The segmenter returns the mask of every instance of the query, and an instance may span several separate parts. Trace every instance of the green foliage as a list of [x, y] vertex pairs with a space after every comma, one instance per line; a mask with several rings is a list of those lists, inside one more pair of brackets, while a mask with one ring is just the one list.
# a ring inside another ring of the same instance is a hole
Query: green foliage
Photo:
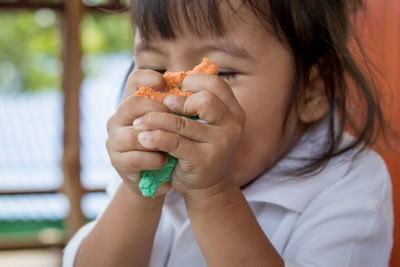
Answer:
[[82, 45], [84, 53], [90, 54], [91, 53], [119, 53], [117, 52], [132, 50], [132, 43], [133, 37], [129, 15], [125, 13], [121, 14], [116, 13], [112, 14], [92, 13], [90, 14], [86, 14], [82, 22]]
[[[14, 93], [27, 92], [34, 92], [57, 89], [61, 87], [62, 67], [61, 55], [63, 46], [61, 27], [62, 23], [60, 15], [48, 9], [34, 11], [0, 11], [0, 92]], [[81, 28], [82, 44], [84, 56], [98, 54], [117, 53], [131, 50], [133, 37], [129, 16], [125, 14], [88, 13], [84, 17]]]
[[[35, 20], [34, 13], [29, 11], [7, 12], [0, 12], [0, 42], [0, 90], [9, 92], [22, 91], [36, 91], [54, 87], [57, 87], [60, 82], [60, 75], [56, 68], [43, 68], [47, 61], [58, 64], [57, 63], [61, 50], [61, 35], [57, 27], [40, 27]], [[58, 25], [58, 20], [54, 18], [54, 24]], [[51, 72], [45, 72], [49, 69]]]

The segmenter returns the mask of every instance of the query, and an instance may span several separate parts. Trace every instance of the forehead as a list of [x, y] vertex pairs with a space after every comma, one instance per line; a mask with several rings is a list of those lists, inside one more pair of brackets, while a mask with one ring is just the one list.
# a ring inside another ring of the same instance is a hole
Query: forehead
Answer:
[[153, 39], [161, 39], [172, 40], [183, 35], [195, 35], [199, 37], [223, 37], [234, 31], [237, 24], [243, 22], [263, 27], [256, 15], [242, 0], [219, 0], [197, 1], [187, 0], [173, 1], [151, 0], [137, 0], [133, 2], [133, 18], [141, 37], [145, 41], [149, 41]]
[[[255, 63], [260, 60], [270, 58], [270, 54], [276, 54], [277, 48], [280, 49], [282, 45], [276, 38], [257, 25], [246, 23], [239, 23], [240, 21], [236, 20], [229, 31], [223, 36], [207, 36], [201, 37], [195, 34], [185, 32], [176, 36], [174, 39], [163, 39], [157, 35], [149, 40], [143, 39], [140, 35], [139, 31], [136, 31], [135, 46], [134, 52], [138, 60], [149, 59], [147, 56], [162, 56], [164, 59], [173, 58], [175, 62], [185, 63], [198, 62], [203, 56], [218, 60], [216, 61], [221, 64], [226, 64], [234, 59], [242, 65], [251, 62]], [[152, 57], [150, 61], [156, 58]]]

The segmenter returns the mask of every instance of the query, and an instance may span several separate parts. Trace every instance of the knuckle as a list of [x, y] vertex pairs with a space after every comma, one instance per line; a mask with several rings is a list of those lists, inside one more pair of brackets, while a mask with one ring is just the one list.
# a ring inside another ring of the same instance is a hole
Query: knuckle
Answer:
[[125, 163], [124, 164], [127, 168], [131, 168], [138, 169], [138, 168], [141, 164], [141, 157], [137, 154], [139, 153], [131, 153], [126, 159]]
[[157, 84], [163, 81], [163, 77], [162, 74], [157, 72], [153, 70], [145, 69], [138, 69], [140, 70], [136, 70], [130, 74], [129, 75], [127, 81], [127, 89], [136, 89], [140, 87], [144, 84], [149, 82]]
[[114, 157], [112, 156], [110, 156], [110, 159], [111, 165], [114, 169], [118, 170], [119, 168], [119, 166], [116, 161]]
[[108, 152], [110, 155], [111, 147], [111, 142], [110, 138], [107, 138], [105, 142], [105, 145]]
[[159, 130], [154, 130], [153, 132], [152, 130], [151, 140], [153, 140], [153, 141], [161, 139], [163, 136], [163, 131]]
[[207, 151], [207, 155], [209, 155], [202, 160], [204, 160], [204, 164], [207, 166], [213, 166], [213, 165], [215, 161], [219, 156], [219, 154], [216, 149], [211, 149]]
[[238, 132], [241, 131], [238, 126], [239, 125], [235, 124], [230, 126], [229, 125], [229, 129], [221, 129], [218, 135], [218, 140], [219, 148], [221, 148], [217, 151], [226, 151], [230, 150], [233, 145], [234, 140], [238, 139], [237, 138]]
[[241, 124], [243, 128], [246, 121], [246, 114], [244, 110], [242, 108], [242, 111], [240, 115], [240, 116], [239, 120], [240, 118], [240, 122]]
[[132, 118], [132, 122], [136, 117], [137, 115], [137, 111], [142, 105], [142, 101], [143, 101], [142, 97], [134, 96], [133, 97], [128, 99], [126, 103], [123, 103], [126, 105], [121, 106], [121, 112], [128, 114], [129, 114], [130, 118]]
[[179, 133], [183, 133], [187, 130], [188, 124], [188, 122], [186, 118], [180, 116], [176, 116], [175, 127], [177, 132]]
[[137, 76], [137, 71], [133, 71], [135, 72], [132, 72], [128, 75], [127, 84], [133, 84], [134, 81], [136, 76]]
[[119, 169], [120, 167], [120, 163], [117, 159], [114, 153], [109, 153], [111, 165], [116, 169]]
[[130, 73], [128, 77], [127, 82], [129, 84], [135, 84], [136, 81], [147, 74], [148, 72], [148, 70], [137, 69], [139, 70], [135, 70], [135, 71]]
[[157, 117], [157, 116], [156, 112], [150, 112], [146, 113], [143, 117], [142, 125], [146, 127], [146, 126], [151, 128], [152, 125], [156, 123]]
[[114, 117], [119, 116], [116, 114], [131, 114], [131, 110], [133, 98], [135, 98], [136, 97], [132, 97], [130, 98], [124, 99], [118, 107], [117, 111], [116, 112], [113, 116]]
[[218, 88], [225, 87], [226, 86], [226, 82], [220, 77], [216, 75], [213, 75], [209, 78], [212, 79], [211, 82], [212, 86], [216, 87], [214, 88]]
[[222, 150], [225, 150], [230, 147], [230, 143], [231, 143], [230, 139], [225, 135], [221, 136], [220, 140], [220, 144], [222, 148]]
[[230, 132], [235, 135], [238, 134], [239, 134], [243, 131], [245, 123], [245, 117], [241, 115], [239, 116], [233, 117], [231, 123], [230, 122], [231, 128]]
[[182, 141], [180, 136], [177, 134], [175, 134], [175, 140], [174, 144], [173, 151], [177, 151], [180, 147], [181, 145], [181, 141]]
[[133, 81], [136, 77], [142, 73], [142, 70], [136, 70], [132, 72], [128, 75], [128, 82], [131, 81]]
[[158, 148], [161, 144], [162, 146], [162, 141], [164, 137], [164, 132], [161, 130], [153, 130], [148, 142], [153, 146]]
[[137, 147], [137, 135], [135, 131], [133, 129], [131, 132], [130, 130], [129, 137], [129, 144], [131, 148], [133, 148]]
[[106, 127], [108, 135], [111, 131], [113, 127], [112, 128], [114, 117], [115, 115], [112, 116], [107, 120]]
[[125, 92], [130, 94], [132, 94], [130, 93], [139, 88], [137, 86], [138, 82], [138, 81], [142, 75], [141, 70], [137, 70], [135, 71], [130, 73], [128, 76], [126, 84]]
[[202, 105], [209, 106], [214, 104], [215, 102], [215, 95], [211, 92], [207, 90], [206, 90], [202, 92], [200, 96], [200, 104]]
[[154, 154], [154, 161], [153, 159], [151, 163], [155, 166], [153, 167], [159, 169], [161, 168], [166, 164], [167, 160], [165, 155], [161, 153], [156, 153], [158, 154]]
[[235, 140], [239, 138], [242, 135], [243, 127], [241, 124], [235, 124], [234, 128], [232, 130], [233, 135], [235, 138]]

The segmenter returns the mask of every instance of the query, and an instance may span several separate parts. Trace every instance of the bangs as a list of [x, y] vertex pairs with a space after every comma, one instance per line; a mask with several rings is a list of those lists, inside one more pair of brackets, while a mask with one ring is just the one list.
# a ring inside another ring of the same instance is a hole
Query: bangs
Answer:
[[173, 39], [186, 31], [201, 37], [206, 35], [223, 36], [226, 28], [225, 24], [221, 18], [220, 3], [226, 3], [233, 10], [229, 1], [213, 0], [136, 0], [132, 0], [133, 22], [137, 27], [143, 39], [147, 41], [154, 37], [160, 37], [163, 39]]

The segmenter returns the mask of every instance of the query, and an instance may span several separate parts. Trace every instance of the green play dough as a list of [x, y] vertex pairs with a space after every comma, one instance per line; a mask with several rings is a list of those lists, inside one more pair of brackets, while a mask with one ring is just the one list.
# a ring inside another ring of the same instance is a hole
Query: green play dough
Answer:
[[[166, 165], [164, 165], [161, 169], [151, 170], [144, 170], [141, 172], [142, 176], [139, 185], [139, 189], [141, 190], [143, 197], [150, 197], [154, 198], [157, 190], [161, 184], [168, 182], [172, 180], [172, 174], [176, 165], [178, 161], [176, 158], [167, 153], [166, 153], [168, 157], [168, 161]], [[199, 119], [198, 115], [193, 117], [187, 117], [195, 120]]]
[[172, 180], [172, 173], [178, 161], [176, 158], [166, 153], [168, 157], [168, 161], [166, 165], [164, 165], [161, 169], [153, 170], [143, 170], [141, 174], [142, 174], [141, 181], [140, 179], [139, 187], [141, 191], [143, 196], [148, 197], [154, 197], [157, 190], [162, 183], [168, 182]]

